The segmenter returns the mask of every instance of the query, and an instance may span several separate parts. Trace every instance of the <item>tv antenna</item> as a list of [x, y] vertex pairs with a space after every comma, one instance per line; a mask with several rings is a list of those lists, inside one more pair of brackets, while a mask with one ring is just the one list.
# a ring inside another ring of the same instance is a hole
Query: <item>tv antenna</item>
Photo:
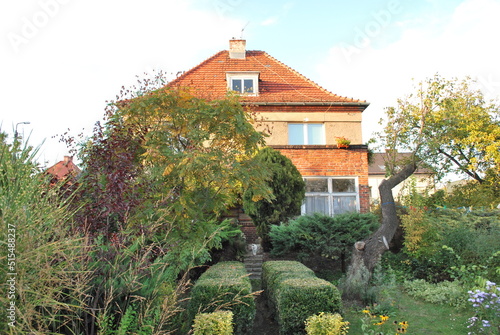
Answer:
[[250, 22], [249, 20], [241, 30], [240, 39], [243, 39], [243, 33], [245, 29], [248, 25]]

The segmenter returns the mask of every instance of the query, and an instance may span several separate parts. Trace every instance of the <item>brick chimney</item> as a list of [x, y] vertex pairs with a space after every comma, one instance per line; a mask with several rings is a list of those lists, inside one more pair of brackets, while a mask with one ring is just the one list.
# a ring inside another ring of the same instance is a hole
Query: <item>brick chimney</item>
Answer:
[[231, 59], [245, 59], [246, 55], [246, 40], [238, 39], [231, 39], [229, 42], [229, 55]]
[[63, 162], [65, 163], [62, 163], [66, 166], [70, 163], [72, 163], [73, 157], [74, 156], [64, 156], [64, 160]]

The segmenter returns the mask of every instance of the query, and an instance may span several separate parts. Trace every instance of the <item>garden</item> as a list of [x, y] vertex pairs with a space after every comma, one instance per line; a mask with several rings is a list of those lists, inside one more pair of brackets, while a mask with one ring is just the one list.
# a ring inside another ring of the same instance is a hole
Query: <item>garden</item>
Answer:
[[[144, 88], [122, 91], [123, 96], [109, 103], [103, 124], [97, 123], [92, 136], [84, 139], [64, 138], [81, 160], [82, 174], [61, 179], [56, 185], [37, 160], [37, 149], [0, 132], [0, 193], [1, 265], [0, 326], [5, 334], [145, 335], [162, 334], [252, 334], [256, 328], [269, 334], [498, 334], [500, 325], [500, 227], [498, 157], [494, 142], [481, 147], [474, 141], [474, 160], [464, 168], [477, 178], [450, 193], [420, 194], [410, 187], [406, 195], [368, 213], [345, 213], [331, 217], [318, 214], [299, 216], [305, 192], [301, 175], [286, 157], [265, 145], [265, 134], [256, 131], [250, 121], [256, 117], [233, 96], [211, 102], [192, 95], [188, 89], [151, 88], [164, 86], [147, 80]], [[237, 222], [226, 219], [228, 209], [242, 207], [255, 223], [265, 251], [262, 280], [250, 280], [242, 262], [248, 246]], [[381, 252], [373, 269], [360, 263], [353, 273], [356, 241], [368, 241], [382, 228], [392, 225], [397, 232], [388, 241], [388, 250]], [[416, 170], [416, 161], [394, 165], [392, 178]], [[446, 124], [457, 119], [436, 117], [434, 129], [426, 134], [434, 139]], [[455, 111], [464, 100], [457, 98], [440, 102]], [[396, 121], [422, 125], [424, 121], [403, 116]], [[499, 132], [498, 122], [493, 119], [487, 133]], [[455, 143], [468, 144], [463, 134], [455, 133]], [[395, 210], [392, 219], [387, 212], [388, 207]], [[397, 122], [389, 123], [397, 133]], [[435, 142], [426, 149], [437, 150]]]
[[[188, 334], [225, 334], [221, 329], [211, 333], [201, 329], [207, 325], [229, 324], [228, 333], [250, 333], [257, 311], [255, 301], [261, 293], [274, 313], [269, 329], [285, 327], [281, 334], [305, 333], [314, 334], [466, 334], [497, 334], [499, 325], [499, 288], [495, 283], [500, 282], [500, 212], [495, 209], [452, 209], [428, 205], [436, 198], [416, 196], [406, 198], [407, 203], [401, 203], [400, 214], [404, 238], [402, 250], [385, 252], [368, 285], [358, 285], [360, 300], [351, 299], [343, 292], [345, 275], [342, 264], [348, 264], [352, 244], [378, 227], [379, 221], [376, 210], [371, 214], [352, 213], [331, 217], [319, 215], [302, 216], [285, 224], [269, 226], [269, 239], [272, 244], [261, 281], [250, 283], [241, 262], [226, 262], [241, 259], [244, 250], [240, 231], [228, 222], [198, 227], [185, 245], [175, 232], [162, 226], [129, 227], [130, 232], [112, 231], [108, 237], [82, 234], [73, 226], [82, 208], [74, 208], [74, 196], [48, 186], [42, 174], [32, 178], [37, 168], [29, 148], [21, 149], [2, 143], [2, 228], [11, 227], [6, 233], [16, 233], [15, 257], [2, 251], [3, 265], [8, 259], [16, 269], [15, 299], [10, 300], [8, 292], [1, 296], [5, 307], [14, 300], [17, 311], [14, 327], [8, 325], [8, 310], [2, 310], [2, 326], [13, 334], [32, 332], [62, 334]], [[298, 301], [304, 314], [276, 306], [295, 306]], [[220, 261], [205, 271], [212, 257]], [[10, 282], [9, 272], [2, 272], [4, 282]], [[221, 293], [222, 283], [228, 283], [229, 291]], [[214, 318], [210, 313], [226, 311]], [[169, 238], [162, 241], [159, 237], [163, 233]], [[223, 250], [225, 256], [216, 256]]]
[[[401, 204], [399, 212], [405, 237], [400, 250], [391, 250], [384, 253], [368, 284], [361, 282], [355, 286], [358, 294], [354, 300], [351, 294], [353, 283], [345, 283], [346, 274], [342, 272], [342, 253], [348, 253], [352, 246], [352, 241], [345, 237], [345, 232], [355, 233], [357, 224], [348, 224], [356, 221], [356, 216], [362, 217], [365, 229], [370, 228], [369, 219], [374, 214], [340, 215], [333, 218], [318, 215], [304, 216], [271, 230], [272, 241], [275, 247], [270, 254], [278, 256], [293, 255], [315, 270], [317, 275], [335, 284], [342, 294], [344, 311], [343, 320], [349, 322], [348, 334], [498, 334], [500, 313], [499, 286], [494, 283], [500, 282], [500, 211], [495, 209], [451, 209], [440, 207], [417, 207]], [[318, 265], [318, 253], [335, 262], [327, 268]], [[406, 197], [409, 202], [432, 201], [417, 195], [412, 198]], [[344, 334], [333, 332], [311, 332], [311, 334]], [[336, 245], [341, 240], [349, 242], [342, 248]], [[334, 224], [337, 219], [341, 224]]]

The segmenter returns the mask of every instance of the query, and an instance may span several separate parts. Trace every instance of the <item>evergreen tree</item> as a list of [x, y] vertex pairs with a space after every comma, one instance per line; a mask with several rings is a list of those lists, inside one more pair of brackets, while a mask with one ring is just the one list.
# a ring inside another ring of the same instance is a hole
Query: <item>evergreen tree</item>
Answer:
[[273, 193], [273, 199], [266, 199], [259, 197], [251, 190], [247, 190], [244, 195], [244, 209], [251, 218], [257, 227], [257, 231], [262, 240], [262, 245], [265, 250], [270, 250], [269, 232], [272, 225], [278, 225], [295, 216], [300, 215], [300, 208], [305, 196], [305, 183], [300, 173], [293, 164], [290, 159], [270, 147], [266, 147], [259, 151], [255, 158], [261, 168], [268, 171], [271, 175], [268, 184]]

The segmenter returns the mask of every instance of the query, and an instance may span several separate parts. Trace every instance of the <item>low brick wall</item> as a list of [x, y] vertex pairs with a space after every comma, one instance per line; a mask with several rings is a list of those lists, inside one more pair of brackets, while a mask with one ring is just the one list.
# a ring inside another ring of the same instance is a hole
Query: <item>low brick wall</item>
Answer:
[[239, 224], [248, 244], [252, 244], [257, 242], [258, 237], [256, 227], [253, 222], [251, 218], [246, 214], [245, 214], [241, 208], [233, 208], [227, 212], [224, 216], [224, 218], [233, 220]]

